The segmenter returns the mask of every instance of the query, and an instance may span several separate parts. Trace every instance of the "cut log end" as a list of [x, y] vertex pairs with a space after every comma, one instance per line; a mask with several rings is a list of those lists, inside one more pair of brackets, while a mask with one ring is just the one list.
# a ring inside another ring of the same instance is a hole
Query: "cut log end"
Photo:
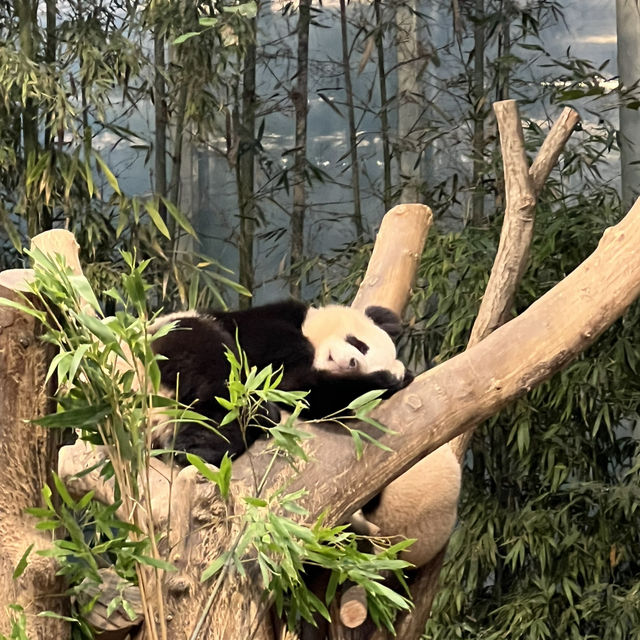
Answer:
[[340, 619], [343, 625], [348, 628], [356, 628], [360, 626], [365, 622], [368, 613], [366, 593], [363, 587], [355, 585], [346, 590], [341, 597], [340, 610]]

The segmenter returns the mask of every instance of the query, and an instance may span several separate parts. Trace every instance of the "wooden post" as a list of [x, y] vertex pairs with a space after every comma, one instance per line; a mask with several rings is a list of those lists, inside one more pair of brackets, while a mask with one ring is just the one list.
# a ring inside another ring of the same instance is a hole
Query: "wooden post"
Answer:
[[[10, 612], [6, 609], [11, 603], [23, 606], [27, 617], [27, 634], [30, 639], [61, 640], [69, 637], [69, 624], [61, 620], [34, 617], [39, 611], [50, 610], [62, 615], [66, 612], [66, 599], [61, 596], [65, 588], [63, 581], [55, 575], [57, 568], [55, 560], [34, 555], [36, 550], [50, 547], [51, 536], [36, 531], [34, 519], [23, 512], [28, 507], [41, 506], [41, 489], [49, 480], [56, 463], [57, 451], [55, 433], [26, 421], [51, 412], [51, 385], [45, 385], [45, 377], [53, 349], [39, 339], [40, 327], [34, 318], [12, 308], [0, 306], [0, 541], [0, 633], [10, 636], [11, 630]], [[21, 577], [13, 580], [13, 573], [20, 559], [30, 545], [34, 545], [28, 565]], [[22, 301], [16, 291], [3, 286], [0, 273], [0, 296], [15, 301]], [[13, 272], [11, 278], [19, 274]]]
[[[34, 519], [23, 512], [27, 507], [42, 506], [41, 490], [45, 484], [51, 484], [52, 471], [56, 469], [58, 446], [57, 433], [28, 422], [54, 411], [52, 384], [45, 384], [45, 377], [55, 350], [40, 339], [41, 328], [35, 318], [10, 307], [0, 305], [0, 541], [0, 633], [11, 635], [11, 623], [8, 605], [17, 604], [24, 607], [27, 618], [27, 633], [30, 639], [63, 640], [69, 636], [70, 628], [67, 622], [53, 618], [35, 617], [38, 612], [48, 610], [60, 614], [67, 614], [68, 602], [63, 595], [65, 588], [64, 581], [55, 575], [58, 568], [54, 560], [36, 555], [36, 550], [51, 547], [51, 535], [36, 531]], [[72, 233], [64, 230], [53, 230], [34, 236], [32, 246], [47, 255], [61, 254], [75, 273], [81, 272], [78, 256], [78, 245]], [[0, 273], [0, 296], [23, 304], [33, 278], [32, 269], [14, 269]], [[17, 564], [30, 544], [33, 548], [25, 572], [17, 580], [12, 577]]]

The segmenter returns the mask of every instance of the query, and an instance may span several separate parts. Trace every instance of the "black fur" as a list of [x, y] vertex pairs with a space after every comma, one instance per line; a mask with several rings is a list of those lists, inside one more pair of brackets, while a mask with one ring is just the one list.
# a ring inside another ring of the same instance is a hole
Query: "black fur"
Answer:
[[[408, 373], [400, 384], [386, 371], [369, 374], [354, 373], [341, 375], [313, 369], [314, 348], [302, 333], [301, 328], [307, 312], [307, 305], [294, 301], [285, 301], [240, 311], [207, 313], [181, 318], [175, 330], [153, 342], [154, 351], [166, 358], [159, 361], [162, 384], [177, 391], [178, 400], [186, 404], [194, 404], [194, 409], [209, 418], [217, 425], [226, 413], [216, 400], [215, 396], [228, 397], [226, 383], [230, 370], [225, 354], [225, 346], [236, 352], [236, 334], [250, 365], [260, 369], [270, 364], [277, 368], [282, 366], [284, 373], [280, 388], [286, 391], [298, 390], [309, 391], [306, 418], [321, 418], [341, 409], [363, 393], [375, 389], [387, 389], [389, 395], [408, 384], [413, 377]], [[246, 434], [246, 444], [237, 425], [232, 423], [223, 427], [224, 438], [196, 424], [186, 423], [180, 427], [175, 444], [176, 450], [196, 453], [208, 462], [218, 465], [224, 454], [237, 455], [260, 436], [261, 428], [252, 428]], [[378, 307], [368, 307], [367, 314], [374, 320], [381, 318], [382, 328], [393, 327], [393, 316], [399, 328], [399, 319], [391, 311]], [[271, 419], [277, 418], [277, 407], [271, 405], [265, 409]], [[266, 426], [273, 423], [264, 420]]]
[[365, 309], [365, 314], [394, 339], [400, 336], [402, 329], [401, 321], [397, 314], [385, 307], [375, 306], [370, 306]]

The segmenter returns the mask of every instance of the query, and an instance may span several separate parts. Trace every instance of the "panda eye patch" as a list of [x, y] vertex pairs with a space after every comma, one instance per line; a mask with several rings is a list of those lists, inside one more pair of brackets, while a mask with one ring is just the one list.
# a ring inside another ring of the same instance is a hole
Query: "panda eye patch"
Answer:
[[369, 351], [369, 346], [354, 336], [349, 334], [346, 338], [346, 342], [357, 349], [361, 353], [364, 355]]

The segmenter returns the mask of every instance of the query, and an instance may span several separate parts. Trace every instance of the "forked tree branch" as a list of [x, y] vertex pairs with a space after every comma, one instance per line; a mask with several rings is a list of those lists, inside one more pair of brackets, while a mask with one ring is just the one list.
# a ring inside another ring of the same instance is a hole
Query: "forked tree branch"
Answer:
[[[533, 232], [536, 200], [559, 156], [579, 120], [579, 114], [569, 107], [565, 108], [545, 139], [531, 167], [527, 163], [522, 128], [517, 103], [511, 100], [494, 103], [494, 109], [499, 129], [505, 182], [505, 215], [498, 248], [491, 273], [467, 347], [472, 347], [509, 319], [517, 288], [526, 269]], [[418, 570], [410, 587], [415, 609], [399, 618], [396, 631], [405, 638], [420, 637], [430, 614], [445, 553], [446, 547], [438, 556]], [[474, 429], [472, 428], [450, 442], [461, 464]]]

